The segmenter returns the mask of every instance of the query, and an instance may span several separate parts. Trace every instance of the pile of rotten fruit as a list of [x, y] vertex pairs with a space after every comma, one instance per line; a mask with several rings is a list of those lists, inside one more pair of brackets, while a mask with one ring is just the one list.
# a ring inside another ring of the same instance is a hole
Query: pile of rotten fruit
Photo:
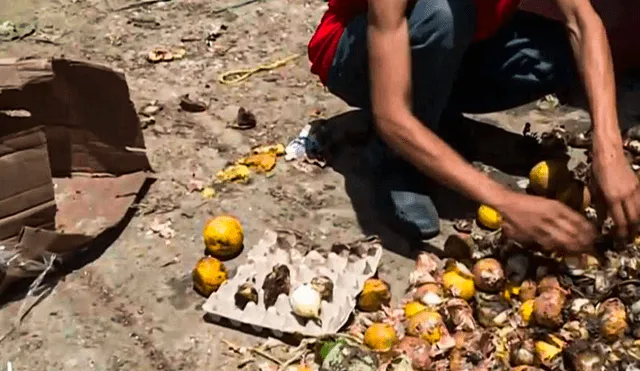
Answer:
[[[504, 237], [500, 230], [501, 216], [490, 207], [480, 206], [476, 221], [459, 221], [455, 227], [461, 234], [450, 236], [448, 243], [468, 252], [455, 259], [438, 257], [429, 253], [420, 254], [408, 279], [409, 286], [404, 297], [393, 304], [389, 286], [380, 274], [368, 279], [358, 297], [354, 319], [345, 332], [330, 339], [319, 339], [315, 343], [313, 363], [309, 358], [299, 366], [299, 370], [379, 370], [580, 370], [640, 370], [640, 280], [634, 279], [640, 271], [640, 240], [624, 243], [617, 242], [611, 235], [612, 223], [591, 185], [589, 160], [570, 170], [567, 165], [567, 146], [589, 149], [589, 140], [584, 135], [572, 136], [560, 129], [538, 136], [526, 135], [542, 144], [548, 159], [537, 164], [530, 172], [529, 192], [561, 201], [585, 215], [601, 231], [593, 253], [568, 256], [521, 245]], [[640, 159], [640, 141], [629, 137], [624, 144], [632, 167], [636, 170], [635, 159]], [[196, 269], [193, 273], [197, 288], [202, 281]]]
[[[349, 329], [350, 334], [363, 340], [363, 344], [377, 354], [377, 367], [388, 370], [607, 370], [640, 370], [640, 311], [640, 280], [634, 279], [640, 272], [640, 240], [624, 243], [616, 242], [611, 233], [612, 223], [591, 185], [589, 159], [569, 171], [567, 164], [569, 146], [588, 149], [589, 141], [584, 135], [573, 136], [560, 129], [536, 137], [549, 157], [531, 169], [528, 192], [558, 200], [583, 213], [601, 232], [593, 253], [568, 256], [562, 256], [507, 240], [500, 231], [500, 214], [486, 206], [480, 206], [476, 222], [460, 221], [456, 226], [460, 234], [449, 238], [448, 243], [461, 245], [468, 250], [467, 258], [443, 259], [423, 252], [417, 259], [414, 271], [409, 278], [409, 289], [397, 309], [385, 309], [390, 297], [387, 284], [377, 278], [369, 280], [359, 298], [357, 319]], [[631, 165], [637, 170], [634, 160], [640, 156], [640, 142], [628, 137], [625, 146]]]

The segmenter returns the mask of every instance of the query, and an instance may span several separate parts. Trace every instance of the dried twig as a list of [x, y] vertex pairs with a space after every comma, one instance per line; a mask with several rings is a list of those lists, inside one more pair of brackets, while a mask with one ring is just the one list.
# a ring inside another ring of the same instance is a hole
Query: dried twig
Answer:
[[295, 354], [280, 366], [280, 369], [285, 370], [299, 359], [304, 359], [305, 355], [309, 352], [305, 349]]
[[57, 256], [52, 254], [46, 268], [44, 270], [33, 282], [30, 286], [29, 290], [20, 308], [18, 317], [12, 326], [5, 334], [0, 337], [0, 343], [1, 343], [17, 330], [31, 310], [37, 306], [53, 289], [48, 288], [39, 294], [31, 304], [27, 305], [28, 299], [31, 296], [40, 288], [45, 277], [52, 269]]
[[146, 0], [141, 2], [127, 5], [117, 8], [113, 11], [118, 12], [128, 10], [136, 8], [141, 7], [152, 5], [158, 3], [165, 2], [169, 2], [173, 0]]
[[[267, 353], [258, 347], [254, 347], [256, 348], [244, 348], [248, 351], [255, 354], [260, 356], [280, 366], [282, 363], [281, 361]], [[231, 349], [237, 352], [242, 348], [226, 340], [222, 339], [221, 341]]]

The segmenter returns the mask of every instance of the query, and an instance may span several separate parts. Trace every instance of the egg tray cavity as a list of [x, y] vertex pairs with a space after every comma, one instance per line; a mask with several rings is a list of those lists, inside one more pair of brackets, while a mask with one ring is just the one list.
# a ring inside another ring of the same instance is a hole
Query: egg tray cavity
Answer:
[[[345, 324], [356, 305], [356, 298], [367, 279], [374, 275], [382, 254], [381, 244], [375, 239], [359, 244], [341, 245], [326, 252], [311, 250], [305, 255], [295, 248], [278, 246], [278, 232], [267, 230], [264, 236], [248, 253], [248, 262], [238, 267], [235, 275], [224, 283], [219, 290], [211, 295], [203, 306], [203, 310], [212, 316], [215, 321], [225, 317], [237, 328], [243, 324], [251, 325], [257, 333], [267, 328], [278, 338], [285, 333], [309, 336], [319, 336], [337, 333]], [[292, 313], [288, 295], [282, 294], [278, 297], [275, 305], [267, 309], [264, 306], [264, 293], [261, 286], [275, 264], [286, 264], [290, 271], [291, 292], [300, 285], [309, 282], [314, 276], [328, 276], [334, 284], [333, 299], [330, 303], [323, 300], [321, 306], [321, 326], [312, 320], [301, 319]], [[243, 310], [236, 306], [234, 296], [239, 286], [251, 278], [255, 278], [255, 287], [258, 291], [259, 299], [257, 304], [250, 301]]]

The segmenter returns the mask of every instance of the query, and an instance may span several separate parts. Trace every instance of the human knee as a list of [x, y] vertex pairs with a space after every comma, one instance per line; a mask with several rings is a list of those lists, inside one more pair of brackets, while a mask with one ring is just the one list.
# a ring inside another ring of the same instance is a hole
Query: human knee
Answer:
[[410, 36], [413, 49], [427, 48], [431, 47], [443, 50], [450, 50], [467, 47], [472, 40], [475, 30], [475, 8], [473, 0], [418, 0], [411, 12], [409, 19]]

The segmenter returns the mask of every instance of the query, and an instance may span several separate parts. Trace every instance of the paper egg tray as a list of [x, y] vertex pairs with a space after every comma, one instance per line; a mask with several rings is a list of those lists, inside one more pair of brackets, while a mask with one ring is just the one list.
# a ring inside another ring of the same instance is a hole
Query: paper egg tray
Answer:
[[[203, 306], [204, 311], [210, 314], [215, 321], [226, 317], [233, 326], [250, 325], [257, 333], [268, 329], [278, 338], [285, 333], [309, 336], [319, 336], [337, 333], [345, 324], [356, 305], [356, 298], [367, 279], [374, 275], [382, 254], [382, 246], [376, 241], [367, 244], [364, 248], [333, 249], [323, 253], [313, 250], [304, 255], [294, 248], [286, 248], [278, 245], [278, 233], [268, 230], [258, 244], [248, 252], [248, 262], [238, 267], [236, 274], [222, 285], [219, 290], [211, 295]], [[267, 309], [264, 307], [262, 285], [265, 278], [276, 264], [286, 264], [290, 271], [291, 290], [319, 275], [324, 275], [330, 278], [334, 284], [333, 299], [330, 303], [323, 300], [321, 306], [321, 326], [314, 321], [299, 318], [292, 313], [288, 295], [280, 294], [275, 305]], [[238, 287], [253, 277], [259, 297], [258, 304], [249, 302], [243, 311], [236, 306], [234, 296]]]

